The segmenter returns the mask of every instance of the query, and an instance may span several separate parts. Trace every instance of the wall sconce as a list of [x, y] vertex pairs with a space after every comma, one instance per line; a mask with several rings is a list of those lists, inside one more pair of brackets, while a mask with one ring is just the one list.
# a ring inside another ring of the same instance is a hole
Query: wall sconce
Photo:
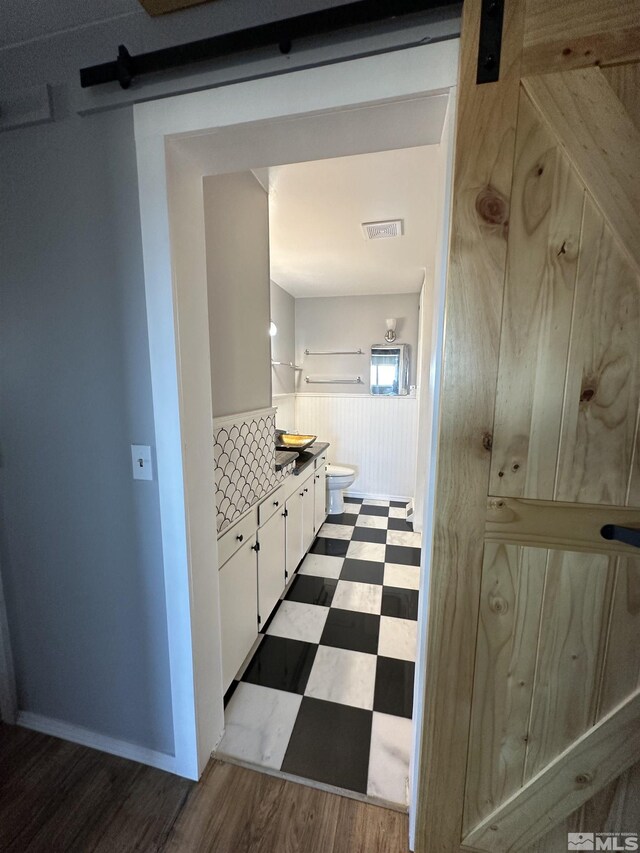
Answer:
[[393, 343], [396, 339], [396, 335], [395, 331], [396, 327], [396, 319], [392, 318], [386, 319], [386, 324], [387, 330], [385, 334], [385, 340], [389, 343]]
[[277, 335], [277, 328], [276, 324], [272, 321], [270, 321], [269, 330], [269, 334], [272, 338], [273, 337]]

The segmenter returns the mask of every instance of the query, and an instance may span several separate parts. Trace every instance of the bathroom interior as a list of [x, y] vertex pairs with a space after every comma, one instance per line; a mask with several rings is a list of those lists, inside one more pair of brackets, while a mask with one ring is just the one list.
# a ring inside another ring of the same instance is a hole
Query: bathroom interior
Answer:
[[399, 810], [409, 808], [415, 666], [421, 584], [421, 521], [429, 457], [418, 441], [429, 411], [433, 284], [440, 212], [443, 156], [439, 145], [424, 145], [208, 176], [203, 182], [211, 361], [225, 732], [215, 754], [224, 760]]

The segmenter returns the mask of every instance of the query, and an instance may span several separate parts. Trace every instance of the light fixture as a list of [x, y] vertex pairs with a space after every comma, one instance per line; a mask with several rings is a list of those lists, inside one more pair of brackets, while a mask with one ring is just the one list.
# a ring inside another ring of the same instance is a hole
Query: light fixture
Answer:
[[276, 324], [272, 321], [270, 321], [269, 330], [269, 334], [272, 338], [273, 337], [277, 335], [277, 328]]
[[384, 337], [387, 342], [390, 343], [394, 342], [396, 339], [396, 335], [395, 331], [396, 327], [396, 319], [392, 318], [386, 319], [386, 324], [387, 330]]

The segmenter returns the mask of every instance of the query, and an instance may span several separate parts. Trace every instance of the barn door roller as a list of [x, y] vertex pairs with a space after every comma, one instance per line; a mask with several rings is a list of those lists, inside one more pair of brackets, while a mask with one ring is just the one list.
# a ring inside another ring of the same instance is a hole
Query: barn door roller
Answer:
[[478, 61], [476, 83], [481, 84], [499, 81], [500, 61], [504, 8], [504, 0], [482, 0], [478, 53]]

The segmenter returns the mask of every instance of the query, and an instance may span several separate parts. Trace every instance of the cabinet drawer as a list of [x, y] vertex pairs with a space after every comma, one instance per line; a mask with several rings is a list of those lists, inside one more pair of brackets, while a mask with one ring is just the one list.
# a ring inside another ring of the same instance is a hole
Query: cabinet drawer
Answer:
[[326, 465], [327, 461], [327, 456], [325, 452], [318, 457], [314, 461], [314, 468], [317, 472], [321, 468]]
[[258, 525], [262, 526], [278, 511], [283, 512], [286, 499], [286, 489], [284, 483], [258, 506]]
[[218, 567], [220, 568], [232, 557], [235, 552], [255, 534], [257, 526], [257, 517], [256, 510], [254, 507], [244, 518], [222, 534], [218, 540]]

